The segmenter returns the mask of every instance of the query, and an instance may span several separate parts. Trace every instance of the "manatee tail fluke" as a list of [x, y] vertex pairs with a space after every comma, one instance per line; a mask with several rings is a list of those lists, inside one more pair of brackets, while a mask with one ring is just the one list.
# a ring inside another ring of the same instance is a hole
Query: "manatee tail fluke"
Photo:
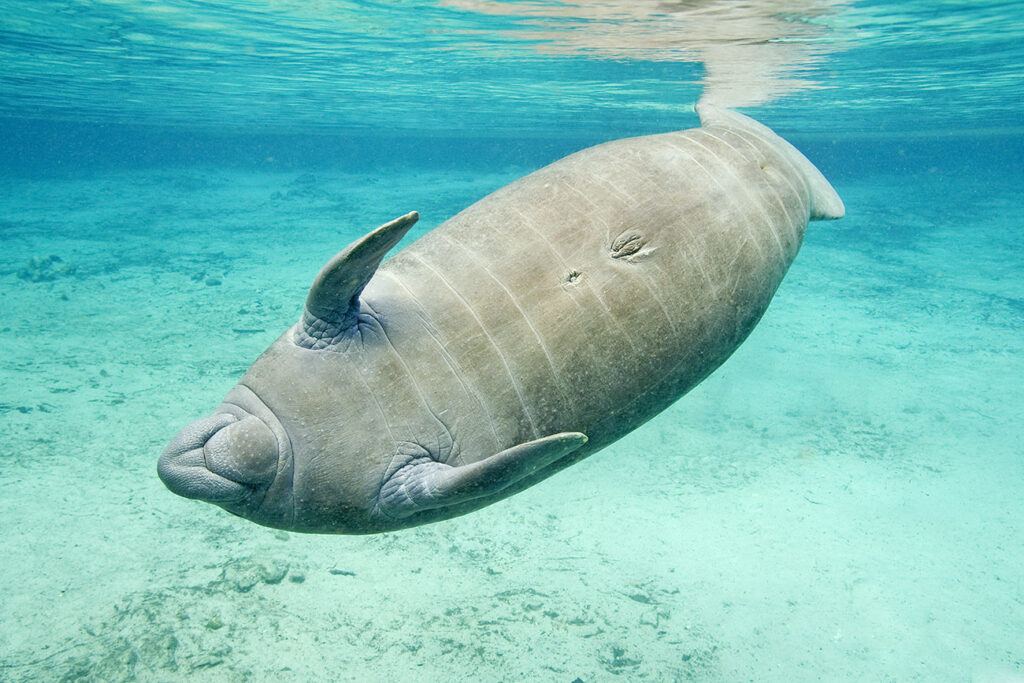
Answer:
[[766, 126], [745, 115], [702, 101], [695, 106], [703, 127], [721, 127], [745, 132], [774, 144], [801, 173], [808, 184], [811, 197], [810, 220], [829, 220], [841, 218], [845, 215], [845, 208], [842, 201], [832, 186], [819, 170], [797, 149]]
[[587, 442], [587, 436], [578, 432], [564, 432], [520, 444], [479, 461], [459, 466], [452, 466], [432, 459], [426, 451], [415, 445], [400, 451], [392, 467], [386, 474], [377, 500], [377, 512], [391, 518], [405, 518], [419, 512], [456, 505], [496, 494], [577, 450]]

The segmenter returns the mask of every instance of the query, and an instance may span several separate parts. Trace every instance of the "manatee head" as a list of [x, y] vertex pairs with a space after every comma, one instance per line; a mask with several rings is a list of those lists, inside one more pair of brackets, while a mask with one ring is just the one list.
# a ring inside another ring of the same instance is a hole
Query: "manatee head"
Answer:
[[[384, 225], [349, 245], [322, 268], [309, 292], [301, 322], [269, 348], [211, 415], [196, 421], [181, 430], [163, 452], [158, 463], [158, 475], [169, 489], [182, 496], [214, 503], [235, 514], [271, 527], [323, 531], [359, 531], [369, 526], [365, 511], [354, 511], [354, 503], [370, 498], [364, 484], [375, 476], [372, 471], [364, 476], [343, 471], [359, 464], [368, 450], [358, 434], [359, 427], [333, 406], [345, 406], [358, 415], [358, 409], [336, 395], [346, 378], [324, 371], [319, 352], [336, 355], [334, 366], [348, 367], [332, 349], [348, 337], [358, 317], [359, 296], [383, 258], [419, 218], [414, 211]], [[301, 440], [297, 449], [301, 468], [319, 460], [328, 462], [295, 480], [295, 459], [289, 429]], [[336, 436], [330, 457], [309, 440], [312, 431]], [[262, 399], [269, 397], [274, 410]]]

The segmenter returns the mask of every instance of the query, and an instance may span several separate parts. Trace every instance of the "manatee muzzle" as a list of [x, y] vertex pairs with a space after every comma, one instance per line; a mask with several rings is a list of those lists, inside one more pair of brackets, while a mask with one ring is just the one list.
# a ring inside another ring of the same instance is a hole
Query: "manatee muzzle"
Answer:
[[226, 401], [215, 413], [192, 423], [179, 432], [161, 455], [158, 465], [159, 476], [168, 488], [180, 495], [224, 505], [255, 502], [254, 494], [265, 492], [277, 477], [281, 455], [281, 444], [278, 436], [265, 420], [232, 403]]

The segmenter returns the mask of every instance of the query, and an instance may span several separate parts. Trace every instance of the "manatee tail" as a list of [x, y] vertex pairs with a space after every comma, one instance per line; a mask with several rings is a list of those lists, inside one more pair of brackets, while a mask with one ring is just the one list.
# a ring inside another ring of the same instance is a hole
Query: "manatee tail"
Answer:
[[845, 214], [845, 208], [842, 201], [834, 189], [817, 168], [798, 150], [766, 126], [742, 114], [701, 101], [695, 106], [703, 127], [715, 126], [741, 131], [769, 142], [781, 151], [786, 157], [802, 174], [809, 187], [811, 197], [810, 220], [826, 220], [842, 218]]

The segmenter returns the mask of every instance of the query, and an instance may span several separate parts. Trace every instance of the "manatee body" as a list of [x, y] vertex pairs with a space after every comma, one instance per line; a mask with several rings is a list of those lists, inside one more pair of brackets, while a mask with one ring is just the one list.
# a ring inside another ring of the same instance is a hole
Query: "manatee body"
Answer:
[[731, 111], [699, 104], [700, 129], [608, 142], [566, 157], [482, 199], [383, 263], [382, 258], [417, 220], [414, 212], [376, 229], [335, 256], [314, 280], [301, 320], [270, 346], [212, 414], [183, 429], [159, 458], [159, 475], [174, 493], [211, 502], [262, 525], [305, 532], [372, 534], [462, 515], [518, 492], [612, 443], [670, 405], [725, 361], [756, 325], [798, 251], [808, 220], [841, 218], [844, 206], [826, 179], [798, 151], [761, 124]]

